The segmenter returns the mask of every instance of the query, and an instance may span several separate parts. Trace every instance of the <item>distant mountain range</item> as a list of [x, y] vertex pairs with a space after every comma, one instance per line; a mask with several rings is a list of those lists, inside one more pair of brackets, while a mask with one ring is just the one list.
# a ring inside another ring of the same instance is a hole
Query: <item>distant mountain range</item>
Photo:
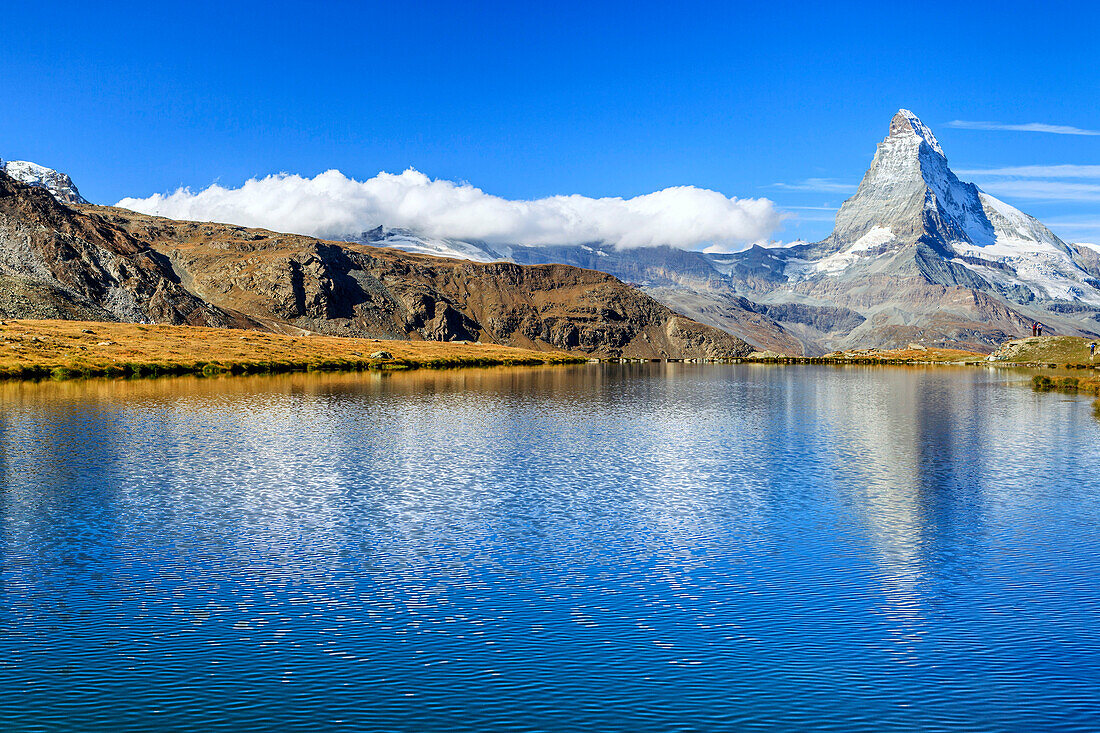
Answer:
[[769, 248], [757, 246], [736, 254], [711, 254], [663, 247], [620, 250], [598, 242], [579, 246], [490, 246], [477, 242], [421, 237], [410, 231], [378, 229], [348, 238], [409, 251], [482, 261], [506, 260], [524, 263], [561, 262], [608, 272], [636, 285], [675, 310], [738, 335], [761, 348], [810, 354], [846, 347], [898, 346], [915, 341], [988, 350], [1007, 339], [1029, 332], [1029, 323], [1042, 321], [1051, 332], [1094, 336], [1100, 331], [1100, 247], [1065, 243], [1037, 220], [956, 177], [932, 131], [907, 109], [897, 112], [856, 193], [841, 206], [832, 234], [821, 242]]
[[[758, 348], [808, 356], [842, 348], [903, 346], [911, 341], [989, 351], [1005, 340], [1028, 333], [1030, 322], [1041, 321], [1051, 333], [1100, 336], [1100, 246], [1065, 243], [1040, 222], [956, 177], [932, 131], [909, 110], [898, 110], [855, 194], [840, 207], [832, 234], [818, 243], [771, 247], [756, 246], [735, 254], [715, 254], [664, 247], [617, 248], [602, 242], [568, 246], [489, 245], [483, 242], [421, 236], [410, 230], [384, 228], [346, 235], [348, 242], [480, 263], [506, 262], [524, 265], [563, 264], [604, 272], [632, 284], [676, 312], [739, 337]], [[31, 163], [13, 161], [0, 165], [14, 179], [51, 191], [61, 202], [86, 204], [68, 176]]]

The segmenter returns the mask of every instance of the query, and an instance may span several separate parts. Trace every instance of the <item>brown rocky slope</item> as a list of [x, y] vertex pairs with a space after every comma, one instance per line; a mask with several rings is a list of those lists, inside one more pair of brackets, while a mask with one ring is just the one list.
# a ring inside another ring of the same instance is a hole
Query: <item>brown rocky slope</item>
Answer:
[[40, 189], [31, 188], [0, 174], [0, 317], [85, 319], [250, 328], [291, 333], [306, 332], [374, 338], [480, 341], [545, 350], [560, 349], [596, 356], [707, 358], [742, 356], [752, 350], [745, 342], [725, 332], [680, 316], [640, 291], [607, 274], [564, 265], [523, 266], [510, 263], [474, 263], [228, 225], [173, 221], [109, 207], [65, 206]]
[[183, 287], [170, 265], [154, 250], [98, 217], [80, 214], [57, 202], [45, 189], [24, 185], [0, 173], [0, 316], [157, 322], [180, 325], [247, 326], [258, 325], [240, 313], [230, 313], [203, 301]]

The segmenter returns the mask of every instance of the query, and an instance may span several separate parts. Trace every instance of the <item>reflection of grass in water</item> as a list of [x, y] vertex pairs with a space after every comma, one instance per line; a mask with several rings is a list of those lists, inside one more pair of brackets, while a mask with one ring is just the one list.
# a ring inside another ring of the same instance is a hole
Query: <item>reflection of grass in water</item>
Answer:
[[1042, 392], [1055, 391], [1071, 393], [1081, 392], [1100, 395], [1100, 379], [1089, 377], [1082, 378], [1065, 376], [1057, 376], [1037, 375], [1032, 378], [1032, 386], [1035, 391]]
[[1099, 395], [1093, 403], [1093, 414], [1100, 421], [1100, 379], [1089, 377], [1085, 378], [1071, 377], [1052, 377], [1044, 375], [1037, 375], [1032, 378], [1032, 389], [1038, 392], [1046, 392], [1055, 391], [1073, 394], [1083, 393]]

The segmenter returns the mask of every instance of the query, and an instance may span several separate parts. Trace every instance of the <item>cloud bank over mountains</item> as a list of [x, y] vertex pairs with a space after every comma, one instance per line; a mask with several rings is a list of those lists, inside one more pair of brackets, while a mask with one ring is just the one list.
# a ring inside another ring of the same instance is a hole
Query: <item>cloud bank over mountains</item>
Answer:
[[484, 241], [493, 244], [515, 243], [545, 245], [605, 242], [623, 249], [664, 245], [685, 249], [706, 247], [724, 250], [742, 249], [746, 244], [765, 239], [779, 229], [786, 216], [767, 198], [740, 199], [692, 186], [678, 186], [631, 198], [592, 198], [579, 195], [556, 196], [534, 200], [511, 200], [489, 194], [469, 184], [431, 178], [411, 168], [399, 174], [381, 173], [365, 181], [356, 181], [333, 169], [310, 178], [285, 173], [247, 181], [240, 188], [228, 188], [215, 184], [199, 192], [184, 189], [143, 198], [125, 198], [116, 205], [139, 212], [177, 219], [221, 222], [332, 239], [353, 235], [380, 225], [390, 228], [407, 228], [423, 236]]

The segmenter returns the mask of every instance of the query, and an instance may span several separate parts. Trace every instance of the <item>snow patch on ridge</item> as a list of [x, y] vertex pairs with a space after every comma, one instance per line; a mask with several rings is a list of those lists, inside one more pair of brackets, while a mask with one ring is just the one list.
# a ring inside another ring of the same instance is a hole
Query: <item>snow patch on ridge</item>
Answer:
[[788, 281], [793, 283], [809, 279], [817, 275], [831, 275], [839, 273], [861, 260], [871, 258], [883, 253], [874, 251], [894, 241], [896, 237], [890, 228], [876, 225], [851, 245], [843, 250], [818, 260], [810, 260], [795, 258], [788, 259], [784, 272]]
[[[983, 192], [978, 193], [984, 210], [993, 227], [993, 238], [988, 241], [953, 241], [950, 246], [956, 253], [972, 259], [960, 263], [976, 272], [984, 278], [1003, 287], [1013, 287], [1021, 283], [1043, 298], [1100, 304], [1100, 293], [1087, 282], [1088, 276], [1073, 260], [1067, 247], [1048, 229], [1037, 220], [1006, 203]], [[974, 259], [989, 261], [991, 265], [987, 267], [974, 263]]]
[[359, 237], [351, 238], [355, 241], [368, 245], [392, 248], [411, 253], [488, 263], [502, 259], [491, 249], [466, 241], [444, 238], [422, 237], [406, 229], [380, 230], [365, 233]]
[[28, 185], [45, 189], [51, 193], [58, 200], [66, 203], [81, 204], [89, 203], [80, 194], [70, 177], [53, 169], [28, 161], [4, 161], [0, 158], [0, 170], [15, 180]]
[[848, 252], [855, 252], [866, 251], [887, 244], [895, 239], [893, 232], [889, 227], [884, 227], [875, 225], [865, 234], [861, 237], [846, 250]]

